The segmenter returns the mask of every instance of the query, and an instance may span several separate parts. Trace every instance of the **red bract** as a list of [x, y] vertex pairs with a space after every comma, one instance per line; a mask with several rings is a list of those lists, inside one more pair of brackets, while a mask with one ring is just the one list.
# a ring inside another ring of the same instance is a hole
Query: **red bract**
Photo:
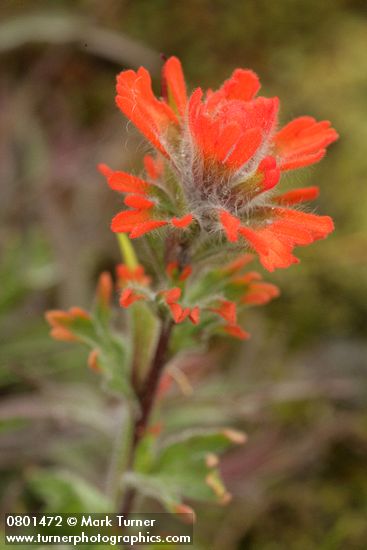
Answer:
[[51, 328], [50, 336], [56, 340], [67, 341], [79, 341], [80, 339], [78, 335], [74, 331], [74, 325], [80, 321], [88, 321], [90, 318], [90, 314], [83, 309], [78, 307], [71, 307], [68, 311], [56, 310], [50, 310], [46, 312], [45, 317]]
[[247, 339], [250, 335], [238, 325], [238, 314], [249, 306], [256, 306], [263, 305], [279, 296], [279, 289], [274, 285], [263, 281], [261, 274], [255, 271], [244, 271], [245, 266], [254, 260], [254, 256], [250, 254], [244, 254], [220, 268], [213, 268], [203, 273], [195, 273], [191, 265], [180, 267], [177, 261], [168, 263], [165, 269], [165, 273], [167, 278], [162, 287], [156, 289], [153, 282], [145, 273], [144, 268], [140, 265], [132, 269], [124, 264], [117, 265], [118, 286], [124, 288], [120, 297], [120, 305], [126, 309], [138, 301], [145, 300], [155, 308], [167, 310], [174, 322], [178, 324], [189, 321], [200, 330], [204, 327], [211, 333], [226, 334], [239, 339]]
[[144, 266], [140, 265], [136, 266], [135, 268], [131, 268], [124, 264], [118, 264], [116, 267], [116, 273], [118, 285], [121, 287], [124, 287], [129, 284], [133, 283], [144, 286], [148, 286], [151, 281], [150, 277], [145, 274]]
[[317, 122], [313, 117], [299, 117], [278, 130], [279, 99], [257, 96], [260, 86], [258, 77], [250, 70], [237, 69], [217, 91], [197, 89], [188, 97], [181, 65], [177, 58], [171, 57], [163, 66], [163, 98], [157, 98], [153, 93], [149, 73], [144, 69], [124, 71], [117, 76], [117, 105], [154, 146], [157, 152], [155, 156], [146, 156], [144, 160], [146, 176], [142, 178], [100, 166], [111, 188], [126, 194], [125, 205], [130, 208], [116, 215], [111, 226], [113, 231], [129, 233], [131, 238], [137, 238], [151, 231], [159, 230], [175, 232], [195, 230], [195, 237], [218, 239], [218, 234], [231, 243], [243, 243], [257, 252], [264, 267], [272, 272], [275, 268], [286, 267], [298, 261], [292, 252], [296, 245], [305, 245], [327, 236], [333, 229], [332, 218], [294, 211], [290, 206], [315, 198], [319, 192], [316, 186], [276, 195], [275, 191], [281, 179], [282, 172], [310, 165], [318, 161], [325, 155], [326, 147], [339, 137], [328, 121]]

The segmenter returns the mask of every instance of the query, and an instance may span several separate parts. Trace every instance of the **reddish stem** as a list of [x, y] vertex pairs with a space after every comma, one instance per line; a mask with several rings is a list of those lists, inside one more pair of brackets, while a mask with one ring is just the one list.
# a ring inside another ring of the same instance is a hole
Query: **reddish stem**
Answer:
[[[142, 388], [139, 392], [138, 396], [140, 404], [140, 413], [135, 422], [129, 461], [130, 467], [133, 465], [136, 449], [146, 430], [150, 417], [154, 403], [158, 388], [160, 379], [166, 360], [169, 342], [173, 326], [172, 320], [167, 321], [163, 321], [159, 338], [154, 356], [152, 360], [151, 367]], [[129, 488], [126, 493], [123, 501], [120, 513], [126, 517], [131, 511], [136, 495], [136, 488]]]

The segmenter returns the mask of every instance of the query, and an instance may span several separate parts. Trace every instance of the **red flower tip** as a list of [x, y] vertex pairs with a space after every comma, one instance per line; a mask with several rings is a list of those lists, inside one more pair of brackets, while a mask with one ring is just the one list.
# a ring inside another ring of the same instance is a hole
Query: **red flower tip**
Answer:
[[228, 241], [232, 242], [236, 242], [238, 239], [238, 231], [241, 223], [239, 219], [228, 212], [224, 210], [219, 212], [219, 218], [224, 230], [227, 237]]
[[246, 227], [241, 227], [240, 232], [248, 241], [258, 254], [261, 262], [264, 267], [272, 272], [275, 268], [284, 268], [288, 267], [293, 263], [298, 263], [299, 261], [291, 252], [296, 245], [304, 245], [325, 237], [335, 228], [332, 219], [327, 216], [321, 216], [284, 208], [273, 208], [272, 213], [275, 218], [272, 223], [256, 231]]
[[119, 232], [123, 233], [131, 231], [133, 229], [149, 219], [149, 213], [145, 210], [129, 210], [118, 213], [112, 220], [111, 224], [111, 228], [113, 232]]
[[167, 265], [166, 270], [166, 272], [169, 277], [173, 277], [178, 275], [178, 280], [180, 281], [184, 281], [190, 276], [192, 272], [192, 268], [190, 265], [186, 265], [182, 270], [180, 273], [178, 263], [176, 260], [175, 262], [171, 262]]
[[[274, 208], [274, 213], [282, 219], [289, 226], [296, 232], [298, 228], [310, 233], [311, 242], [318, 239], [324, 238], [334, 230], [334, 224], [332, 218], [328, 216], [321, 216], [287, 208]], [[295, 244], [298, 244], [297, 239], [297, 235], [294, 239]], [[306, 243], [299, 243], [302, 244], [309, 244], [308, 242]]]
[[100, 352], [98, 348], [94, 348], [88, 355], [87, 364], [90, 369], [95, 371], [100, 373], [101, 369], [101, 368], [100, 364], [98, 360]]
[[241, 301], [244, 303], [254, 305], [263, 305], [267, 303], [273, 299], [279, 296], [280, 292], [277, 286], [270, 283], [260, 282], [251, 285], [248, 293], [244, 297]]
[[141, 210], [153, 208], [152, 207], [154, 206], [154, 202], [153, 202], [149, 200], [144, 197], [137, 195], [129, 195], [125, 198], [124, 203], [128, 206], [137, 209], [143, 209]]
[[191, 266], [190, 265], [186, 265], [183, 269], [179, 276], [179, 279], [180, 281], [184, 281], [191, 275], [193, 270]]
[[137, 293], [136, 294], [134, 290], [130, 288], [125, 288], [127, 289], [124, 289], [121, 295], [120, 300], [119, 302], [122, 307], [126, 308], [138, 301], [143, 300], [146, 298], [142, 295]]
[[129, 235], [131, 239], [137, 238], [153, 230], [163, 226], [167, 224], [167, 222], [165, 221], [151, 220], [152, 221], [147, 221], [139, 224], [137, 225], [131, 230]]
[[97, 166], [97, 168], [102, 175], [107, 179], [113, 174], [113, 170], [107, 165], [103, 163], [99, 163]]
[[193, 92], [189, 102], [189, 124], [191, 133], [195, 140], [199, 153], [205, 160], [214, 161], [220, 165], [224, 165], [231, 170], [236, 170], [245, 164], [254, 154], [262, 142], [264, 135], [270, 131], [275, 121], [274, 100], [259, 98], [250, 103], [239, 101], [225, 101], [225, 97], [221, 91], [210, 94], [205, 102], [201, 103], [202, 93], [200, 88]]
[[79, 341], [79, 338], [69, 328], [75, 320], [80, 319], [90, 320], [90, 314], [80, 307], [71, 307], [68, 311], [56, 310], [50, 310], [45, 313], [45, 317], [51, 328], [50, 336], [56, 340], [72, 342]]
[[149, 177], [154, 180], [158, 179], [162, 174], [164, 169], [164, 165], [162, 159], [163, 158], [155, 158], [148, 154], [144, 156], [144, 161], [143, 159], [145, 170]]
[[231, 325], [236, 324], [237, 315], [236, 310], [236, 305], [234, 302], [226, 300], [221, 300], [216, 308], [211, 308], [211, 311], [219, 315]]
[[272, 199], [275, 203], [283, 205], [291, 205], [300, 203], [316, 199], [319, 195], [319, 188], [316, 186], [311, 186], [309, 187], [296, 189], [277, 196]]
[[228, 325], [222, 328], [222, 330], [226, 333], [232, 336], [241, 340], [245, 340], [250, 338], [250, 334], [239, 326], [237, 325]]
[[142, 67], [136, 72], [132, 70], [123, 71], [117, 76], [116, 97], [116, 104], [121, 110], [135, 125], [145, 136], [163, 155], [169, 156], [163, 144], [161, 139], [170, 124], [177, 124], [177, 119], [172, 109], [163, 101], [157, 99], [152, 92], [150, 75], [146, 69]]
[[184, 228], [191, 224], [191, 223], [193, 220], [193, 216], [192, 214], [188, 214], [180, 218], [173, 218], [172, 217], [171, 222], [175, 227], [180, 228]]
[[134, 282], [140, 285], [144, 286], [148, 286], [151, 281], [150, 277], [145, 274], [144, 266], [139, 265], [135, 268], [131, 268], [124, 264], [118, 264], [116, 267], [116, 274], [119, 286], [124, 286], [130, 282]]
[[171, 304], [177, 302], [177, 301], [180, 297], [182, 293], [182, 291], [179, 287], [175, 287], [173, 288], [168, 290], [164, 290], [159, 293], [164, 297], [164, 298], [167, 304]]
[[255, 271], [250, 271], [252, 272], [247, 272], [246, 274], [236, 277], [232, 278], [232, 283], [240, 285], [246, 285], [253, 281], [257, 281], [262, 279], [262, 278], [261, 274]]
[[185, 81], [180, 61], [175, 57], [170, 57], [163, 66], [162, 72], [163, 82], [166, 89], [168, 102], [182, 117], [185, 113], [187, 101], [187, 97]]
[[145, 209], [124, 211], [117, 214], [113, 219], [111, 223], [111, 228], [113, 232], [124, 233], [129, 232], [131, 238], [136, 238], [141, 236], [148, 232], [167, 224], [166, 221], [149, 219], [151, 218], [149, 212], [146, 207]]
[[274, 137], [274, 143], [278, 154], [281, 160], [280, 166], [283, 171], [306, 166], [319, 161], [325, 154], [327, 146], [338, 139], [338, 134], [331, 126], [330, 121], [325, 121], [317, 122], [313, 117], [303, 116], [292, 121], [282, 128]]
[[193, 324], [197, 325], [200, 321], [200, 310], [198, 306], [195, 306], [191, 311], [189, 315], [189, 317]]
[[113, 290], [113, 283], [111, 275], [108, 271], [105, 271], [100, 274], [98, 281], [96, 294], [99, 302], [105, 307], [109, 306], [111, 301]]
[[263, 191], [269, 190], [276, 186], [279, 181], [281, 173], [279, 167], [277, 167], [276, 160], [273, 156], [266, 156], [260, 163], [258, 169], [262, 177], [261, 184]]
[[159, 293], [163, 298], [167, 304], [171, 312], [173, 318], [176, 323], [181, 323], [187, 318], [189, 318], [193, 324], [197, 324], [199, 321], [199, 316], [200, 312], [198, 307], [191, 309], [188, 307], [182, 307], [178, 302], [182, 294], [182, 290], [178, 287], [175, 287], [170, 289], [161, 291]]
[[180, 304], [176, 303], [169, 303], [168, 305], [170, 309], [172, 316], [174, 320], [177, 324], [182, 322], [188, 317], [190, 313], [190, 309], [188, 308], [183, 308]]
[[124, 172], [120, 171], [111, 171], [108, 177], [108, 184], [110, 188], [116, 191], [127, 193], [146, 194], [149, 190], [150, 184], [140, 178]]
[[223, 92], [227, 99], [231, 100], [233, 99], [245, 101], [251, 100], [257, 93], [260, 88], [260, 84], [258, 76], [252, 70], [236, 69], [230, 78], [225, 82], [220, 90]]
[[247, 253], [240, 256], [236, 259], [228, 264], [223, 270], [224, 273], [229, 274], [233, 274], [239, 271], [245, 266], [249, 263], [253, 261], [255, 257], [254, 254]]

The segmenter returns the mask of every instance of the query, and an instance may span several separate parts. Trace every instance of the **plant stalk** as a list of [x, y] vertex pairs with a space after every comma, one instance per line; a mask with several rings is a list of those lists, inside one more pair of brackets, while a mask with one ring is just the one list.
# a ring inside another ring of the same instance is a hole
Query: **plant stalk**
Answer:
[[[128, 460], [128, 469], [133, 466], [136, 449], [147, 428], [150, 418], [159, 385], [160, 378], [165, 364], [171, 334], [173, 326], [172, 320], [162, 320], [161, 329], [154, 356], [153, 357], [150, 369], [142, 387], [139, 392], [138, 396], [140, 404], [140, 410], [135, 420], [131, 440], [131, 445]], [[133, 506], [136, 496], [136, 492], [135, 488], [129, 488], [125, 493], [119, 513], [125, 517], [129, 515]]]

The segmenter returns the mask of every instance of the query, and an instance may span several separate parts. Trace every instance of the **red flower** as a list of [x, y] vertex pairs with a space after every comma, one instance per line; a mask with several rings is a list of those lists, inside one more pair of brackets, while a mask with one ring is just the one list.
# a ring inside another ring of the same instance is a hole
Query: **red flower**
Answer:
[[127, 285], [132, 283], [143, 286], [147, 286], [151, 283], [151, 278], [145, 274], [144, 266], [138, 265], [137, 267], [133, 268], [128, 267], [126, 264], [118, 264], [116, 267], [116, 274], [119, 287], [124, 287]]
[[186, 318], [190, 319], [193, 324], [198, 324], [200, 320], [200, 312], [198, 307], [196, 306], [193, 308], [188, 307], [184, 307], [178, 302], [181, 297], [182, 291], [179, 287], [175, 287], [168, 290], [161, 291], [159, 294], [162, 296], [168, 307], [175, 322], [175, 323], [179, 323], [183, 322]]
[[136, 291], [130, 288], [125, 288], [127, 289], [124, 289], [120, 297], [120, 304], [121, 306], [126, 308], [138, 301], [144, 300], [145, 296], [142, 294], [137, 293]]
[[324, 156], [327, 146], [337, 139], [337, 134], [328, 121], [317, 122], [313, 117], [299, 117], [277, 131], [279, 102], [277, 98], [256, 97], [260, 87], [259, 78], [250, 70], [237, 69], [218, 90], [203, 92], [199, 87], [188, 97], [181, 65], [177, 58], [171, 57], [163, 66], [163, 98], [157, 98], [153, 93], [149, 73], [144, 69], [124, 71], [117, 76], [117, 105], [145, 136], [157, 150], [157, 157], [147, 156], [144, 160], [146, 176], [142, 178], [111, 170], [104, 165], [100, 166], [111, 188], [126, 194], [125, 204], [128, 208], [116, 215], [112, 222], [112, 231], [126, 232], [134, 239], [164, 226], [165, 231], [189, 231], [196, 227], [205, 238], [212, 235], [218, 241], [218, 232], [231, 243], [241, 240], [257, 252], [264, 267], [270, 270], [280, 267], [287, 267], [299, 260], [291, 253], [296, 245], [304, 245], [325, 237], [333, 230], [332, 220], [326, 216], [321, 217], [293, 210], [289, 206], [315, 198], [318, 192], [317, 188], [300, 189], [277, 195], [273, 192], [279, 184], [282, 172], [310, 165], [318, 161]]
[[68, 311], [56, 310], [50, 310], [46, 312], [45, 317], [51, 328], [50, 336], [56, 340], [65, 341], [80, 341], [80, 337], [74, 333], [74, 325], [80, 321], [86, 320], [86, 321], [90, 320], [90, 314], [83, 309], [78, 307], [71, 307]]
[[[200, 320], [200, 311], [198, 306], [191, 307], [182, 305], [181, 301], [182, 293], [182, 289], [174, 286], [167, 289], [155, 291], [150, 287], [151, 278], [146, 275], [143, 266], [139, 265], [133, 269], [124, 264], [119, 264], [116, 269], [118, 285], [123, 288], [120, 298], [120, 305], [126, 309], [136, 302], [143, 300], [154, 302], [164, 302], [168, 308], [175, 323], [180, 323], [188, 319], [196, 326]], [[178, 281], [182, 283], [190, 276], [192, 270], [188, 265], [179, 272], [177, 262], [171, 262], [166, 268], [166, 272], [172, 283], [176, 275]]]
[[[210, 269], [207, 273], [195, 279], [190, 287], [186, 289], [185, 294], [189, 302], [196, 301], [202, 314], [203, 327], [210, 327], [213, 333], [224, 333], [233, 337], [241, 339], [249, 338], [249, 333], [241, 328], [238, 321], [239, 315], [250, 306], [264, 305], [279, 295], [279, 289], [274, 285], [263, 281], [260, 273], [253, 271], [244, 271], [244, 267], [255, 258], [250, 254], [245, 254], [238, 257], [233, 261], [223, 267]], [[172, 297], [176, 299], [177, 295]]]
[[277, 153], [280, 159], [280, 167], [283, 171], [309, 165], [321, 160], [326, 153], [326, 147], [338, 138], [336, 131], [332, 128], [329, 121], [318, 122], [312, 117], [304, 116], [296, 119], [289, 123], [273, 137]]
[[186, 265], [184, 268], [180, 269], [177, 261], [174, 261], [169, 263], [166, 268], [166, 272], [169, 277], [173, 279], [178, 278], [179, 281], [184, 281], [190, 276], [192, 272], [192, 268], [190, 265]]

